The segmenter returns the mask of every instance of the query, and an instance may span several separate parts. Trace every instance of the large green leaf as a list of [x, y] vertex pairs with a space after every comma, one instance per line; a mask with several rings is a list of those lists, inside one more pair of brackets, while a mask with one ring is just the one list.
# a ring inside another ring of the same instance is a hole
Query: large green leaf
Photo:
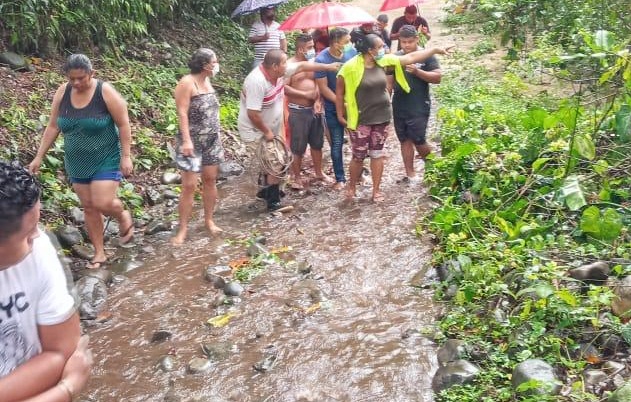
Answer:
[[607, 51], [611, 49], [615, 43], [615, 38], [613, 33], [609, 31], [603, 30], [597, 30], [594, 34], [594, 42], [598, 48]]
[[593, 142], [590, 137], [581, 134], [577, 134], [574, 139], [573, 146], [573, 151], [582, 157], [586, 159], [590, 160], [594, 159], [596, 153], [595, 146]]
[[631, 141], [631, 106], [628, 104], [624, 104], [616, 114], [615, 119], [616, 131], [618, 135], [619, 140], [623, 143], [627, 143]]
[[587, 204], [582, 190], [580, 186], [579, 180], [578, 176], [573, 175], [566, 178], [562, 186], [558, 192], [558, 197], [557, 197], [560, 202], [564, 202], [571, 211], [575, 211], [578, 210]]
[[611, 241], [615, 239], [620, 235], [623, 225], [621, 216], [617, 211], [611, 208], [608, 208], [601, 212], [599, 208], [595, 206], [590, 206], [583, 211], [580, 223], [580, 227], [582, 231], [597, 239], [602, 240]]

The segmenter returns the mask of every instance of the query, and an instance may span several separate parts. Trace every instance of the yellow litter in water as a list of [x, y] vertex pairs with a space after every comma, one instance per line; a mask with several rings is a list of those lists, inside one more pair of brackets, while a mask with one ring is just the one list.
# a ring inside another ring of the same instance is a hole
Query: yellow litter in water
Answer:
[[216, 328], [220, 328], [226, 326], [233, 317], [236, 316], [236, 313], [230, 312], [229, 313], [211, 318], [206, 322], [210, 325]]
[[312, 305], [305, 309], [304, 308], [304, 312], [307, 314], [310, 314], [320, 309], [322, 306], [320, 302], [319, 302]]

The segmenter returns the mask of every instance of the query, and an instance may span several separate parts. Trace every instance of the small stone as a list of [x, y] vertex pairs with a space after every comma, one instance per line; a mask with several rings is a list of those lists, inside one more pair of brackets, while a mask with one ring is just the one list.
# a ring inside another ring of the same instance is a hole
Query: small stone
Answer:
[[299, 263], [297, 269], [298, 273], [305, 275], [306, 274], [310, 273], [312, 270], [312, 266], [310, 263], [302, 261], [302, 262]]
[[410, 281], [410, 286], [419, 288], [423, 288], [426, 287], [427, 283], [425, 279], [426, 275], [426, 270], [422, 269], [415, 274]]
[[76, 244], [71, 247], [71, 249], [72, 253], [79, 258], [86, 260], [90, 260], [93, 258], [94, 254], [94, 249], [92, 245], [86, 245]]
[[602, 368], [606, 373], [610, 375], [614, 375], [619, 373], [625, 369], [626, 367], [625, 365], [619, 362], [615, 361], [607, 361], [603, 364]]
[[13, 52], [4, 52], [0, 54], [0, 64], [6, 64], [12, 69], [16, 70], [20, 70], [26, 68], [28, 64], [26, 59], [20, 55]]
[[179, 173], [169, 172], [164, 172], [161, 179], [162, 184], [170, 185], [175, 184], [180, 184], [181, 182], [181, 176]]
[[163, 197], [167, 200], [174, 200], [179, 199], [179, 194], [172, 190], [171, 190], [168, 189], [163, 192]]
[[66, 248], [70, 248], [75, 245], [83, 242], [83, 237], [79, 229], [74, 226], [70, 225], [65, 225], [60, 228], [55, 232], [62, 246]]
[[174, 370], [175, 366], [175, 362], [174, 358], [170, 355], [164, 355], [159, 358], [158, 363], [158, 367], [165, 372], [169, 372]]
[[162, 194], [158, 191], [152, 188], [149, 188], [145, 193], [145, 197], [149, 205], [152, 206], [158, 205], [164, 201], [164, 198]]
[[268, 252], [267, 248], [262, 244], [257, 242], [253, 242], [255, 243], [251, 244], [247, 251], [247, 255], [251, 257], [255, 257], [258, 256], [262, 254], [267, 254]]
[[439, 392], [452, 386], [464, 384], [472, 381], [479, 372], [479, 368], [466, 360], [455, 360], [457, 361], [450, 362], [438, 369], [432, 381], [432, 388], [435, 392]]
[[595, 284], [601, 284], [608, 279], [610, 272], [609, 263], [602, 261], [598, 261], [593, 263], [580, 266], [580, 267], [572, 269], [568, 272], [571, 277], [578, 280], [588, 283]]
[[529, 395], [556, 395], [560, 391], [561, 386], [554, 373], [553, 367], [543, 360], [537, 359], [529, 359], [515, 366], [512, 377], [512, 385], [514, 389], [523, 383], [535, 380], [539, 382], [541, 386], [535, 389], [529, 390]]
[[450, 362], [462, 359], [466, 356], [466, 345], [464, 341], [455, 339], [448, 339], [442, 347], [438, 350], [437, 354], [437, 358], [439, 365], [443, 366]]
[[227, 160], [220, 163], [219, 166], [219, 170], [218, 179], [225, 179], [231, 176], [238, 176], [243, 173], [244, 169], [239, 163], [233, 160]]
[[165, 330], [158, 330], [153, 333], [151, 340], [151, 343], [156, 343], [163, 342], [172, 338], [173, 335], [171, 331]]
[[232, 352], [233, 345], [227, 342], [218, 342], [216, 343], [206, 343], [201, 346], [203, 353], [207, 356], [209, 360], [214, 361], [220, 361], [224, 360], [230, 356]]
[[204, 279], [212, 284], [214, 288], [219, 289], [224, 289], [226, 285], [226, 279], [230, 277], [232, 273], [231, 267], [227, 266], [221, 265], [219, 266], [210, 266], [205, 268], [203, 273]]
[[228, 296], [239, 296], [243, 293], [244, 289], [239, 283], [235, 282], [228, 282], [227, 284], [226, 282], [224, 289], [224, 293]]
[[72, 207], [70, 211], [70, 216], [73, 222], [78, 225], [81, 225], [85, 223], [85, 215], [83, 211], [80, 208], [76, 207]]
[[608, 377], [606, 373], [601, 370], [584, 370], [583, 375], [584, 383], [589, 386], [595, 386], [602, 382], [607, 380]]
[[127, 282], [127, 277], [123, 275], [114, 275], [112, 279], [112, 284], [117, 285], [124, 283], [126, 280]]
[[88, 276], [84, 276], [77, 281], [76, 287], [80, 298], [79, 313], [81, 319], [92, 320], [96, 319], [99, 313], [104, 309], [107, 299], [107, 285], [102, 281], [100, 279]]
[[196, 357], [191, 360], [188, 365], [188, 372], [192, 374], [204, 373], [204, 372], [208, 371], [211, 367], [211, 363], [208, 359]]
[[170, 231], [170, 227], [164, 221], [158, 220], [153, 220], [146, 226], [145, 230], [145, 234], [148, 235], [154, 235], [160, 232], [163, 232]]
[[263, 372], [269, 371], [275, 365], [277, 357], [276, 355], [268, 355], [258, 362], [253, 365], [253, 367], [256, 371]]
[[627, 276], [620, 280], [615, 280], [610, 284], [616, 297], [613, 298], [611, 305], [612, 311], [616, 316], [621, 317], [626, 317], [627, 312], [631, 309], [631, 276]]
[[80, 276], [85, 276], [97, 278], [107, 284], [111, 284], [113, 279], [112, 272], [106, 269], [98, 268], [100, 269], [85, 269], [80, 272]]

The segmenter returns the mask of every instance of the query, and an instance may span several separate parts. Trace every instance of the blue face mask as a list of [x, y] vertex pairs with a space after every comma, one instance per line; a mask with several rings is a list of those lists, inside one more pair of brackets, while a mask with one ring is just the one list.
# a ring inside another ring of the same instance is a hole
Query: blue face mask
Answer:
[[310, 60], [316, 57], [316, 53], [315, 49], [311, 49], [304, 53], [304, 56], [306, 60]]
[[344, 44], [343, 52], [345, 53], [350, 52], [353, 48], [354, 50], [354, 45], [350, 42], [345, 45]]
[[374, 56], [374, 59], [377, 61], [381, 59], [385, 56], [385, 50], [386, 49], [382, 48], [378, 51], [377, 55]]

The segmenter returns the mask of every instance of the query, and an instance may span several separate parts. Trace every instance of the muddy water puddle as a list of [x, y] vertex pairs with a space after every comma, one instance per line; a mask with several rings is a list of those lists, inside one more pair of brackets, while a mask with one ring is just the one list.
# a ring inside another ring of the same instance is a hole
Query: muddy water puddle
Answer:
[[[378, 205], [370, 202], [370, 186], [359, 191], [360, 199], [344, 203], [341, 193], [317, 187], [313, 194], [289, 192], [283, 203], [295, 206], [294, 212], [272, 217], [253, 201], [253, 187], [247, 174], [220, 185], [220, 203], [215, 220], [227, 231], [219, 239], [205, 236], [199, 214], [187, 243], [177, 249], [169, 245], [167, 236], [144, 240], [155, 248], [155, 254], [138, 269], [126, 274], [127, 279], [111, 289], [109, 307], [112, 319], [89, 330], [96, 359], [95, 370], [84, 399], [100, 401], [431, 401], [431, 376], [436, 369], [433, 344], [418, 331], [431, 325], [435, 314], [430, 292], [409, 286], [409, 281], [420, 269], [426, 269], [430, 259], [430, 244], [415, 234], [415, 222], [429, 202], [421, 185], [396, 184], [402, 172], [398, 143], [390, 137], [383, 185], [386, 201]], [[281, 264], [274, 264], [245, 286], [245, 292], [231, 303], [222, 302], [221, 293], [201, 277], [203, 269], [210, 265], [223, 265], [246, 256], [247, 245], [242, 241], [256, 234], [265, 238], [267, 248], [280, 250]], [[205, 373], [189, 374], [186, 367], [193, 357], [203, 357], [201, 345], [214, 345], [224, 351]], [[209, 318], [231, 314], [226, 326], [215, 328], [205, 324]], [[159, 342], [150, 341], [157, 330], [166, 330], [173, 336]], [[168, 354], [173, 370], [166, 373], [156, 364]], [[253, 366], [264, 362], [266, 371], [256, 371]]]

